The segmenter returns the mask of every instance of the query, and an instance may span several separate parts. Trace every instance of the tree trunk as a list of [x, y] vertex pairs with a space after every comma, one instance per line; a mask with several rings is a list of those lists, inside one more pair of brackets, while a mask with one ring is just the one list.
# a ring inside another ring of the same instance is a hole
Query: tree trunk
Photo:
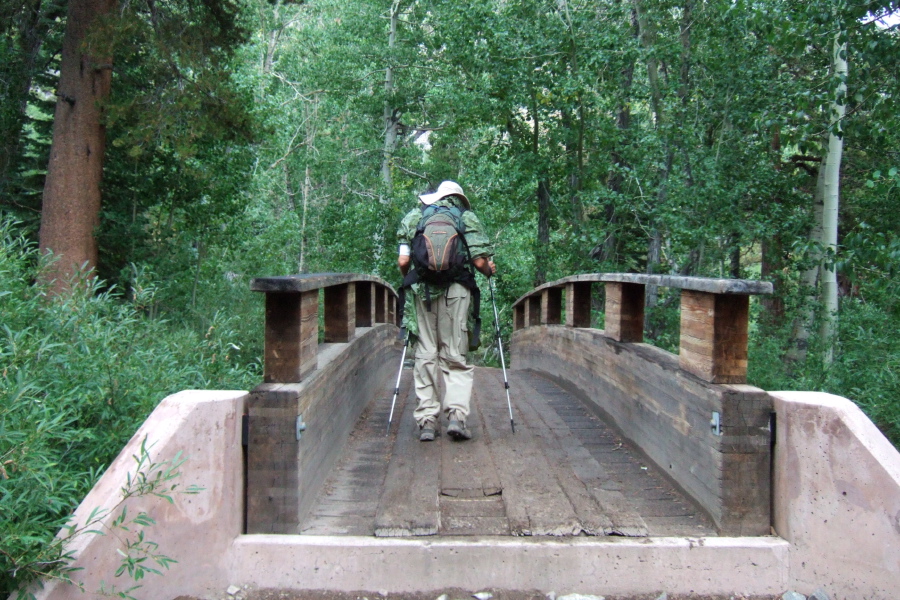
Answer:
[[[785, 245], [780, 230], [776, 230], [768, 237], [763, 237], [761, 244], [761, 279], [769, 281], [773, 284], [774, 294], [761, 296], [760, 301], [763, 311], [762, 318], [763, 322], [775, 328], [779, 328], [783, 324], [785, 315], [785, 305], [783, 295], [784, 283], [783, 270], [786, 264]], [[777, 171], [782, 170], [781, 157], [780, 128], [776, 125], [773, 133], [771, 147], [774, 164], [773, 168]], [[781, 197], [776, 197], [772, 199], [774, 204], [781, 204]]]
[[[385, 73], [385, 97], [383, 118], [385, 127], [384, 134], [383, 159], [381, 171], [383, 183], [388, 190], [392, 189], [392, 168], [393, 157], [397, 144], [399, 121], [396, 109], [391, 106], [391, 97], [394, 91], [393, 70], [392, 64], [388, 64]], [[390, 18], [389, 43], [389, 61], [393, 60], [392, 51], [396, 44], [396, 37], [399, 9], [399, 0], [394, 0], [391, 7]]]
[[101, 199], [100, 189], [105, 149], [105, 128], [102, 122], [102, 105], [109, 96], [111, 81], [111, 58], [94, 56], [82, 45], [92, 25], [116, 6], [116, 0], [72, 0], [69, 4], [56, 105], [49, 165], [44, 189], [40, 233], [40, 247], [43, 252], [52, 252], [58, 259], [43, 275], [49, 281], [54, 281], [53, 288], [56, 292], [67, 290], [71, 276], [80, 268], [93, 269], [97, 265], [98, 249], [94, 234], [99, 222]]
[[773, 283], [774, 294], [761, 296], [760, 301], [763, 308], [763, 314], [765, 321], [775, 327], [779, 326], [784, 322], [785, 308], [784, 300], [782, 296], [783, 291], [783, 269], [785, 265], [785, 254], [781, 235], [777, 233], [771, 237], [762, 239], [761, 250], [761, 279]]
[[828, 159], [827, 156], [822, 162], [819, 169], [813, 204], [813, 220], [809, 238], [813, 248], [808, 259], [812, 265], [801, 274], [801, 288], [806, 296], [799, 315], [794, 323], [791, 344], [785, 358], [791, 362], [804, 362], [807, 356], [808, 344], [815, 318], [817, 299], [817, 290], [819, 281], [821, 260], [821, 251], [823, 236], [822, 223], [824, 208], [824, 185], [826, 166]]
[[735, 279], [739, 279], [741, 275], [740, 245], [741, 237], [739, 233], [735, 232], [730, 237], [731, 247], [729, 251], [729, 277]]
[[37, 69], [37, 60], [48, 33], [47, 21], [52, 21], [53, 12], [59, 9], [42, 0], [27, 0], [12, 20], [15, 24], [17, 44], [21, 60], [3, 71], [8, 79], [4, 86], [10, 92], [5, 101], [9, 103], [0, 110], [0, 124], [0, 198], [6, 201], [10, 193], [10, 182], [19, 164], [22, 150], [23, 128], [28, 119], [26, 110], [34, 76]]
[[298, 265], [298, 273], [306, 273], [306, 249], [307, 227], [307, 217], [311, 187], [310, 168], [308, 164], [305, 170], [305, 174], [302, 195], [302, 210], [300, 240], [300, 247]]
[[[634, 77], [635, 61], [631, 60], [623, 70], [622, 96], [616, 116], [616, 125], [621, 141], [616, 144], [611, 153], [611, 158], [615, 168], [607, 182], [607, 186], [617, 198], [623, 193], [624, 179], [621, 172], [628, 164], [620, 147], [627, 146], [627, 133], [630, 128], [631, 120], [630, 108], [631, 104], [631, 91]], [[604, 262], [615, 260], [617, 251], [618, 242], [616, 234], [616, 227], [617, 221], [615, 201], [610, 200], [604, 205], [605, 229], [604, 239], [590, 253], [591, 258]], [[630, 12], [632, 29], [635, 39], [640, 37], [640, 29], [636, 10], [632, 8]]]
[[[577, 236], [581, 232], [584, 225], [584, 209], [581, 195], [582, 191], [584, 175], [584, 155], [585, 115], [584, 100], [580, 89], [576, 94], [576, 107], [574, 111], [564, 110], [562, 119], [567, 131], [566, 144], [566, 153], [569, 165], [568, 181], [570, 198], [570, 203], [574, 232]], [[558, 5], [562, 16], [565, 22], [569, 40], [569, 69], [574, 79], [578, 80], [579, 72], [579, 49], [568, 0], [560, 0]]]
[[538, 286], [547, 282], [547, 252], [549, 249], [550, 240], [549, 229], [549, 217], [551, 198], [549, 184], [547, 180], [542, 178], [538, 184], [537, 193], [539, 213], [537, 242], [538, 242], [537, 254], [535, 257], [536, 269], [534, 286]]
[[[691, 98], [690, 69], [692, 60], [691, 41], [691, 31], [693, 23], [693, 0], [685, 0], [683, 5], [682, 20], [680, 30], [680, 39], [682, 48], [680, 82], [678, 94], [681, 101], [681, 105], [678, 117], [677, 129], [683, 131], [685, 121]], [[686, 187], [694, 186], [690, 156], [687, 146], [683, 141], [682, 136], [678, 136], [676, 139], [680, 148], [684, 164], [684, 169], [686, 180]]]
[[820, 332], [825, 351], [823, 359], [826, 366], [833, 362], [834, 348], [834, 338], [837, 325], [838, 311], [838, 287], [835, 263], [836, 259], [838, 235], [839, 195], [840, 173], [843, 146], [842, 121], [846, 113], [846, 105], [845, 101], [847, 92], [846, 79], [848, 71], [847, 54], [847, 44], [844, 40], [847, 33], [841, 29], [835, 35], [832, 54], [834, 75], [841, 81], [836, 89], [831, 108], [832, 118], [823, 186], [823, 207], [822, 246], [826, 254], [827, 264], [823, 264], [821, 271], [823, 304], [824, 312]]
[[[665, 136], [663, 124], [664, 116], [659, 78], [659, 63], [652, 51], [655, 41], [655, 32], [649, 23], [640, 0], [632, 0], [638, 23], [640, 41], [647, 53], [647, 73], [651, 96], [651, 106], [654, 117], [654, 125], [658, 135]], [[661, 259], [662, 239], [663, 235], [655, 214], [651, 214], [649, 222], [650, 234], [647, 257], [646, 273], [658, 273]], [[660, 210], [666, 201], [668, 179], [674, 160], [674, 154], [670, 142], [666, 137], [664, 144], [666, 148], [666, 163], [659, 180], [656, 196], [656, 209]], [[657, 285], [647, 285], [645, 292], [645, 306], [650, 310], [657, 304], [658, 296]], [[651, 311], [645, 310], [645, 327], [649, 330]]]
[[537, 246], [535, 250], [535, 272], [534, 285], [539, 286], [547, 281], [547, 253], [550, 241], [549, 228], [550, 197], [549, 182], [546, 176], [545, 168], [541, 163], [539, 148], [539, 140], [540, 124], [536, 91], [532, 89], [533, 112], [532, 151], [537, 172], [538, 183], [536, 193], [538, 208], [538, 219]]

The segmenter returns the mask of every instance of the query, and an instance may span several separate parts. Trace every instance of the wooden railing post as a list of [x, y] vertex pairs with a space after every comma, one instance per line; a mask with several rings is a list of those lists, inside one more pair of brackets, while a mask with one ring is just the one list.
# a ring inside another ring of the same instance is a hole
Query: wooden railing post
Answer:
[[385, 318], [386, 312], [386, 297], [388, 292], [387, 289], [380, 285], [376, 285], [375, 292], [375, 315], [374, 319], [376, 323], [382, 323], [386, 322]]
[[398, 299], [396, 298], [388, 292], [386, 295], [387, 309], [387, 323], [391, 323], [400, 326], [401, 324], [397, 323], [397, 309]]
[[514, 321], [513, 326], [514, 330], [518, 330], [526, 327], [525, 310], [525, 303], [519, 303], [514, 308]]
[[562, 289], [557, 287], [552, 287], [543, 291], [542, 296], [541, 321], [546, 324], [562, 324]]
[[566, 325], [570, 327], [590, 327], [591, 323], [591, 282], [573, 282], [566, 284]]
[[298, 382], [316, 368], [318, 327], [318, 290], [299, 293], [290, 293], [273, 292], [266, 295], [265, 353], [264, 382], [269, 383], [283, 383]]
[[606, 296], [605, 305], [605, 334], [618, 342], [637, 343], [643, 342], [643, 332], [645, 289], [643, 284], [613, 282], [606, 282], [605, 287]]
[[541, 297], [537, 295], [530, 297], [527, 301], [527, 326], [537, 326], [542, 324], [541, 315]]
[[366, 281], [355, 282], [356, 327], [371, 327], [373, 324], [373, 291], [374, 283]]
[[681, 333], [679, 357], [679, 367], [709, 382], [716, 383], [743, 384], [747, 382], [748, 348], [749, 295], [717, 294], [682, 289], [681, 302]]
[[324, 288], [324, 341], [331, 343], [350, 341], [355, 332], [356, 316], [356, 284], [345, 283]]
[[319, 290], [323, 290], [325, 326], [323, 334], [326, 342], [348, 342], [354, 338], [356, 327], [373, 326], [376, 322], [385, 324], [386, 308], [396, 295], [390, 285], [376, 277], [367, 275], [327, 273], [255, 278], [251, 283], [251, 290], [266, 293], [265, 351], [264, 383], [297, 383], [317, 368]]

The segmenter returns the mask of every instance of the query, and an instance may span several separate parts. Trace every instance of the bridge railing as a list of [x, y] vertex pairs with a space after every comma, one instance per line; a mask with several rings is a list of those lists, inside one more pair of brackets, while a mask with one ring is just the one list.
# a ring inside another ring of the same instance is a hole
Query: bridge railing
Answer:
[[[772, 293], [771, 285], [764, 282], [633, 274], [591, 274], [570, 277], [546, 284], [523, 296], [515, 304], [515, 329], [510, 343], [512, 368], [539, 371], [578, 393], [589, 406], [593, 406], [666, 473], [712, 517], [722, 535], [764, 535], [770, 532], [772, 419], [772, 398], [766, 391], [746, 385], [749, 308], [749, 295]], [[645, 288], [649, 285], [681, 288], [681, 334], [679, 355], [642, 343]], [[590, 328], [591, 288], [595, 284], [606, 285], [605, 330]]]
[[618, 342], [638, 343], [643, 341], [645, 290], [647, 285], [681, 288], [681, 326], [679, 350], [679, 367], [711, 383], [746, 383], [749, 311], [749, 295], [772, 294], [772, 283], [758, 281], [640, 274], [604, 273], [571, 276], [540, 286], [518, 299], [514, 305], [514, 329], [543, 324], [562, 324], [562, 294], [565, 289], [565, 325], [571, 327], [591, 327], [591, 293], [593, 283], [605, 284], [605, 334]]
[[265, 292], [265, 355], [264, 382], [252, 390], [246, 400], [244, 417], [246, 481], [245, 531], [251, 533], [295, 533], [329, 473], [359, 416], [386, 384], [396, 365], [395, 357], [399, 355], [396, 324], [397, 295], [394, 289], [380, 278], [368, 275], [323, 273], [317, 274], [256, 278], [251, 283], [251, 290]]
[[318, 273], [312, 274], [254, 278], [251, 283], [251, 290], [265, 293], [265, 350], [264, 383], [297, 383], [316, 369], [319, 332], [319, 290], [323, 290], [324, 318], [324, 342], [349, 342], [354, 336], [356, 327], [370, 327], [378, 323], [395, 323], [397, 312], [397, 294], [391, 285], [376, 276], [347, 273]]

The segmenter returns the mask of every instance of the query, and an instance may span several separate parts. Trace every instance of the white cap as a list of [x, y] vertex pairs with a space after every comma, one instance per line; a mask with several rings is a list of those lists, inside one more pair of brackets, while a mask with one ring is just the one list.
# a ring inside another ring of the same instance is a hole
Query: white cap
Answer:
[[470, 204], [460, 185], [452, 181], [443, 181], [435, 192], [430, 194], [424, 194], [419, 196], [420, 201], [426, 205], [430, 205], [447, 196], [453, 195], [458, 196], [462, 199], [466, 209], [470, 209]]

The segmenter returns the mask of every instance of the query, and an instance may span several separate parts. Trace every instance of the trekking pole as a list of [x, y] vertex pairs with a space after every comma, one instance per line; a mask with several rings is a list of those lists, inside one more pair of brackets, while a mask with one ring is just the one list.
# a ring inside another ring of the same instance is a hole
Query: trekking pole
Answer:
[[511, 405], [509, 386], [506, 372], [505, 361], [502, 344], [501, 333], [499, 322], [499, 316], [494, 295], [494, 287], [492, 278], [488, 278], [492, 305], [495, 318], [495, 333], [500, 356], [504, 382], [509, 412], [511, 428], [513, 433], [515, 433], [515, 427]]
[[404, 343], [403, 349], [394, 392], [387, 427], [386, 435], [389, 435], [391, 426], [393, 412], [394, 412], [395, 403], [399, 393], [399, 389], [403, 366], [410, 340], [411, 335], [408, 331]]

